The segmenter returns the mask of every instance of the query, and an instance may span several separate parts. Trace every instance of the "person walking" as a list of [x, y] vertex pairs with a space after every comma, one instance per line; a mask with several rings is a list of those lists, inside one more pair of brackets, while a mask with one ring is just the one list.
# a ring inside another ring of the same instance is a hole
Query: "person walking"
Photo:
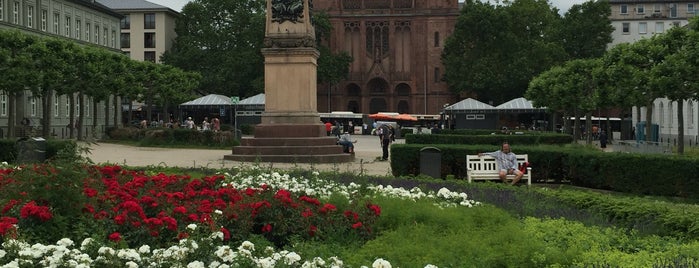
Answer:
[[388, 160], [389, 154], [388, 150], [393, 138], [393, 134], [390, 127], [385, 124], [383, 124], [379, 126], [377, 130], [377, 134], [379, 137], [382, 149], [382, 155], [381, 160], [384, 161]]

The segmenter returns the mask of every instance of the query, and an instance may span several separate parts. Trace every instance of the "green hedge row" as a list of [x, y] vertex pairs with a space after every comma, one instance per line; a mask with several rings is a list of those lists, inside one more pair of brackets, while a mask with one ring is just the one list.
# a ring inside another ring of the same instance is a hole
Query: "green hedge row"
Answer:
[[[46, 160], [55, 158], [61, 150], [65, 150], [65, 153], [73, 155], [77, 155], [77, 143], [73, 140], [69, 140], [47, 139], [46, 144], [45, 156]], [[17, 155], [19, 151], [18, 144], [18, 139], [0, 139], [0, 162], [6, 162], [15, 164], [17, 159]]]
[[512, 144], [569, 144], [573, 142], [572, 135], [554, 134], [546, 134], [538, 133], [518, 135], [495, 134], [491, 135], [471, 134], [443, 134], [422, 135], [407, 135], [405, 144], [483, 144], [500, 145], [503, 141], [507, 141]]
[[[699, 178], [695, 175], [699, 173], [699, 159], [691, 157], [644, 154], [614, 153], [606, 153], [593, 148], [581, 145], [570, 145], [562, 146], [548, 145], [528, 146], [512, 144], [512, 151], [517, 154], [528, 154], [530, 165], [533, 169], [532, 176], [533, 182], [569, 182], [573, 185], [644, 195], [673, 196], [699, 198]], [[420, 167], [420, 150], [426, 147], [434, 147], [441, 151], [441, 178], [451, 175], [458, 179], [465, 179], [467, 175], [465, 155], [500, 149], [497, 145], [480, 144], [473, 145], [437, 144], [428, 145], [418, 144], [393, 144], [391, 148], [391, 167], [394, 176], [405, 176], [418, 175]]]

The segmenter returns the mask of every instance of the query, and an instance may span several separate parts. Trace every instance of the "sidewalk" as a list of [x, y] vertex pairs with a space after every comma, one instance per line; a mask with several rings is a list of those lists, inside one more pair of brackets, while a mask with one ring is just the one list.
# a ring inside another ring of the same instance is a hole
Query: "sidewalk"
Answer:
[[[231, 154], [231, 150], [207, 149], [184, 149], [141, 147], [107, 143], [98, 143], [89, 146], [91, 153], [83, 155], [96, 163], [106, 163], [133, 166], [153, 166], [209, 168], [213, 169], [252, 166], [256, 164], [252, 162], [243, 162], [224, 160], [223, 155]], [[279, 163], [259, 162], [260, 166], [286, 169], [299, 168], [305, 168], [323, 171], [334, 171], [368, 175], [377, 175], [382, 176], [391, 175], [390, 161], [376, 161], [377, 157], [381, 157], [381, 149], [378, 138], [374, 136], [355, 135], [351, 138], [359, 141], [355, 145], [355, 161], [346, 163], [317, 164], [297, 163]], [[396, 143], [404, 143], [404, 140], [396, 140]]]

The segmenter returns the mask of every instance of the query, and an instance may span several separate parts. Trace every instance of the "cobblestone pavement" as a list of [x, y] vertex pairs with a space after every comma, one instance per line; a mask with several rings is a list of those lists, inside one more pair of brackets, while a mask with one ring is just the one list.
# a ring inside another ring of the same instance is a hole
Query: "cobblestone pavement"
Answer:
[[[366, 135], [355, 135], [351, 137], [358, 141], [355, 145], [355, 161], [346, 163], [332, 163], [328, 164], [306, 163], [270, 163], [262, 162], [258, 163], [223, 160], [224, 155], [231, 154], [231, 150], [207, 149], [184, 149], [139, 147], [108, 143], [89, 144], [90, 153], [84, 155], [96, 163], [107, 163], [134, 166], [162, 166], [224, 168], [259, 165], [263, 167], [284, 168], [308, 168], [316, 170], [346, 172], [369, 175], [391, 175], [390, 161], [378, 161], [377, 157], [381, 157], [381, 149], [378, 137]], [[405, 143], [400, 138], [396, 143]]]

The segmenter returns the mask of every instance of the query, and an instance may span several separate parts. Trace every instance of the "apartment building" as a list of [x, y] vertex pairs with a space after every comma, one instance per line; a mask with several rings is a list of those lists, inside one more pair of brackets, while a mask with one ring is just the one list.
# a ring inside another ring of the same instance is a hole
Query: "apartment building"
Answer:
[[[0, 0], [0, 30], [16, 30], [30, 34], [68, 39], [83, 45], [96, 46], [119, 53], [119, 37], [121, 15], [100, 4], [90, 0]], [[32, 96], [31, 92], [27, 91], [17, 96], [15, 112], [9, 111], [9, 96], [0, 90], [0, 138], [8, 137], [8, 117], [13, 115], [17, 124], [15, 136], [26, 136], [28, 127], [19, 125], [24, 119], [28, 119], [33, 130], [40, 127], [42, 116], [41, 98]], [[52, 124], [50, 132], [54, 137], [65, 139], [68, 135], [69, 115], [70, 109], [68, 96], [53, 96], [54, 103], [51, 120]], [[106, 103], [99, 103], [98, 111], [91, 111], [92, 107], [91, 99], [86, 99], [85, 118], [82, 122], [86, 134], [92, 127], [93, 117], [97, 117], [100, 124], [104, 123]]]
[[[622, 43], [631, 43], [664, 32], [671, 27], [686, 26], [691, 18], [697, 14], [699, 1], [673, 0], [609, 0], [612, 9], [611, 20], [615, 29], [610, 47]], [[655, 99], [652, 109], [653, 113], [652, 123], [659, 125], [659, 142], [673, 144], [677, 142], [678, 132], [677, 103], [664, 98]], [[695, 101], [688, 100], [684, 102], [685, 144], [695, 146], [699, 141], [699, 104]], [[645, 121], [646, 107], [633, 107], [632, 112], [632, 121], [634, 125], [640, 121]]]
[[179, 13], [169, 8], [157, 4], [142, 0], [98, 0], [96, 1], [108, 7], [123, 16], [120, 25], [121, 29], [120, 33], [121, 47], [122, 51], [135, 60], [148, 61], [159, 63], [161, 55], [166, 51], [171, 48], [176, 37], [175, 28], [175, 21]]

